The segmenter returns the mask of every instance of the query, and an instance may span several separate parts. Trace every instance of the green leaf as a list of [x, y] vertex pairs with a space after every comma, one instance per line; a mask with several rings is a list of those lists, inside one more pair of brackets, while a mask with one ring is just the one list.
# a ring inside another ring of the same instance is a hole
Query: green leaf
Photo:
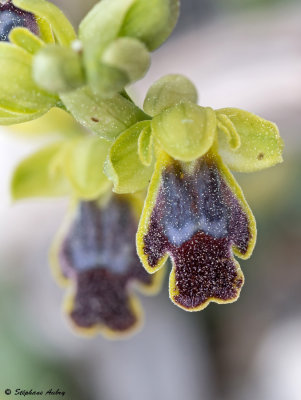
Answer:
[[197, 92], [195, 87], [191, 81], [185, 77], [181, 75], [174, 74], [170, 74], [162, 77], [153, 84], [148, 91], [145, 99], [143, 107], [146, 113], [152, 116], [154, 116], [160, 113], [166, 109], [180, 103], [188, 102], [197, 103]]
[[217, 110], [217, 115], [222, 114], [227, 116], [233, 124], [240, 137], [241, 145], [237, 150], [232, 149], [227, 137], [220, 131], [218, 135], [219, 152], [223, 159], [230, 169], [240, 172], [250, 172], [255, 171], [272, 166], [282, 161], [283, 142], [279, 134], [277, 126], [273, 123], [263, 119], [251, 113], [235, 108], [226, 108]]
[[77, 121], [84, 126], [90, 129], [99, 136], [107, 140], [113, 141], [119, 134], [137, 122], [149, 118], [140, 109], [122, 95], [118, 94], [109, 99], [101, 99], [96, 97], [88, 86], [70, 92], [59, 95], [66, 107], [72, 114]]
[[32, 78], [32, 56], [24, 50], [10, 43], [0, 42], [0, 49], [0, 108], [9, 112], [24, 114], [29, 114], [42, 113], [48, 111], [58, 100], [58, 98], [40, 89], [35, 83]]
[[149, 166], [142, 165], [138, 153], [138, 140], [142, 131], [149, 126], [150, 122], [148, 121], [142, 121], [144, 122], [139, 122], [121, 134], [116, 140], [112, 146], [105, 166], [105, 172], [109, 179], [113, 182], [114, 186], [113, 191], [117, 193], [132, 193], [144, 189], [148, 184], [153, 171], [153, 164]]
[[84, 73], [81, 62], [81, 59], [78, 53], [69, 48], [55, 45], [49, 45], [40, 50], [34, 57], [33, 68], [33, 76], [36, 83], [41, 87], [51, 93], [67, 92], [76, 89], [84, 84]]
[[153, 141], [151, 127], [147, 125], [141, 132], [138, 139], [138, 153], [140, 160], [144, 166], [150, 166], [152, 162], [153, 154]]
[[213, 143], [215, 137], [216, 127], [216, 117], [214, 112], [211, 108], [198, 106], [192, 103], [182, 103], [166, 110], [155, 117], [152, 122], [152, 128], [153, 134], [159, 146], [175, 159], [185, 161], [191, 161], [203, 155], [209, 150]]
[[14, 172], [11, 185], [11, 189], [12, 197], [16, 200], [32, 197], [49, 197], [64, 196], [70, 193], [70, 188], [59, 166], [60, 153], [61, 151], [63, 142], [52, 144], [40, 150], [22, 161], [17, 167]]
[[9, 38], [10, 42], [22, 48], [31, 54], [34, 54], [42, 48], [40, 47], [44, 46], [44, 44], [42, 40], [26, 28], [20, 27], [15, 27], [10, 33]]
[[65, 16], [61, 10], [52, 3], [45, 0], [14, 0], [14, 5], [20, 8], [30, 12], [39, 17], [43, 18], [50, 24], [52, 29], [59, 44], [68, 46], [72, 41], [76, 39], [76, 35], [74, 30], [70, 22]]
[[78, 198], [88, 200], [95, 199], [105, 192], [109, 188], [111, 184], [103, 172], [104, 162], [107, 156], [110, 147], [110, 143], [95, 137], [85, 137], [71, 142], [67, 144], [63, 160], [64, 170], [69, 179], [74, 192]]
[[134, 4], [127, 14], [121, 29], [120, 36], [127, 36], [134, 37], [144, 42], [150, 51], [152, 51], [159, 47], [166, 40], [173, 30], [177, 21], [179, 13], [179, 0], [136, 0]]

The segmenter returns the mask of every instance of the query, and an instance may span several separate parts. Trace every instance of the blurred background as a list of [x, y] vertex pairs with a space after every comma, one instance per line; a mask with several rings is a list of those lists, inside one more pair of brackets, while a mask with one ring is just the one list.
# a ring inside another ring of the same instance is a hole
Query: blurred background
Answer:
[[[66, 211], [67, 200], [33, 200], [13, 204], [9, 196], [9, 182], [14, 166], [25, 156], [41, 145], [43, 139], [18, 137], [2, 128], [0, 134], [0, 321], [0, 399], [8, 397], [3, 393], [6, 388], [38, 389], [48, 387], [66, 392], [64, 399], [77, 400], [176, 400], [185, 398], [191, 400], [301, 400], [301, 201], [301, 39], [301, 1], [279, 0], [182, 0], [182, 12], [177, 28], [167, 43], [154, 54], [152, 66], [146, 77], [129, 90], [141, 105], [147, 89], [154, 80], [167, 73], [183, 73], [195, 83], [199, 91], [199, 104], [215, 108], [236, 107], [248, 110], [277, 123], [285, 143], [284, 163], [269, 170], [250, 174], [238, 174], [237, 178], [256, 217], [258, 226], [258, 240], [252, 259], [240, 262], [246, 281], [238, 302], [224, 306], [212, 304], [202, 312], [189, 314], [175, 307], [168, 299], [167, 282], [157, 298], [141, 298], [145, 311], [145, 324], [142, 331], [128, 340], [110, 342], [100, 337], [86, 340], [73, 335], [60, 311], [63, 292], [54, 281], [48, 268], [48, 249]], [[95, 1], [56, 0], [76, 26]]]

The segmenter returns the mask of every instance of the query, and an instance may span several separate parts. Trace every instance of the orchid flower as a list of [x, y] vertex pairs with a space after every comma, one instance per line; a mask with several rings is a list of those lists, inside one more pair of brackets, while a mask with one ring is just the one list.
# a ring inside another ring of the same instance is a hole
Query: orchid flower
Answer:
[[169, 296], [175, 304], [188, 311], [197, 311], [203, 309], [212, 301], [219, 303], [234, 302], [238, 297], [245, 278], [234, 256], [245, 259], [251, 256], [256, 240], [256, 226], [254, 217], [239, 186], [228, 168], [240, 172], [251, 172], [274, 165], [282, 160], [282, 142], [276, 125], [248, 112], [234, 108], [214, 109], [196, 105], [196, 90], [188, 79], [176, 74], [162, 78], [151, 87], [144, 103], [144, 110], [153, 117], [152, 121], [140, 122], [119, 136], [111, 148], [105, 171], [114, 183], [114, 190], [119, 193], [138, 190], [148, 186], [148, 191], [137, 234], [137, 251], [146, 270], [151, 273], [161, 270], [169, 256], [173, 265], [169, 281]]

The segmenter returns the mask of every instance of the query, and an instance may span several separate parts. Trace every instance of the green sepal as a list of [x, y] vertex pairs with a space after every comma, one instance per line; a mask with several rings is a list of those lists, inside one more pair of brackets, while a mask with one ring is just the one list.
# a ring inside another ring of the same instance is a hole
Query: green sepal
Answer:
[[122, 36], [127, 36], [134, 37], [144, 42], [150, 51], [154, 50], [164, 43], [175, 27], [179, 14], [179, 0], [136, 0], [126, 16], [119, 35]]
[[108, 158], [105, 164], [105, 173], [109, 179], [114, 183], [113, 191], [117, 193], [133, 193], [144, 189], [148, 184], [153, 171], [153, 163], [149, 166], [145, 166], [141, 161], [138, 152], [138, 140], [141, 132], [150, 126], [150, 121], [143, 121], [137, 123], [128, 129], [119, 136], [111, 147]]
[[13, 0], [14, 5], [20, 8], [30, 12], [36, 16], [44, 19], [50, 24], [54, 34], [59, 44], [68, 46], [72, 41], [76, 39], [76, 35], [74, 29], [69, 21], [60, 9], [52, 3], [45, 0]]
[[76, 197], [80, 199], [91, 200], [96, 198], [108, 190], [111, 184], [103, 172], [103, 167], [111, 143], [96, 137], [85, 137], [68, 142], [65, 147], [63, 162], [63, 166], [65, 173], [69, 180], [73, 191]]
[[181, 103], [164, 111], [153, 119], [152, 124], [152, 128], [153, 134], [159, 146], [175, 159], [183, 161], [191, 161], [200, 157], [208, 151], [214, 142], [216, 130], [216, 116], [214, 111], [208, 107], [201, 107], [192, 103]]
[[230, 169], [240, 172], [250, 172], [260, 170], [274, 165], [282, 161], [283, 142], [279, 134], [277, 126], [273, 123], [263, 119], [249, 112], [234, 108], [226, 108], [217, 110], [217, 115], [221, 114], [227, 116], [231, 121], [240, 137], [241, 144], [239, 148], [235, 150], [231, 148], [231, 146], [226, 136], [220, 131], [218, 137], [219, 152], [223, 159]]
[[34, 54], [42, 48], [40, 47], [44, 46], [44, 44], [42, 40], [26, 28], [20, 27], [16, 27], [10, 32], [9, 37], [10, 42], [22, 48], [31, 54]]
[[38, 118], [45, 113], [44, 112], [28, 113], [19, 113], [5, 110], [5, 109], [0, 108], [0, 125], [12, 125], [30, 121]]
[[141, 132], [138, 139], [138, 153], [140, 160], [144, 166], [150, 166], [152, 162], [153, 156], [153, 140], [151, 128], [150, 126], [146, 126]]
[[46, 92], [36, 85], [32, 78], [32, 56], [25, 50], [10, 43], [5, 42], [1, 42], [0, 45], [0, 108], [4, 111], [21, 114], [32, 114], [33, 118], [37, 113], [41, 115], [57, 103], [58, 99], [57, 97]]
[[70, 48], [54, 45], [49, 45], [40, 50], [34, 57], [33, 66], [33, 76], [36, 83], [41, 87], [49, 92], [54, 93], [67, 92], [76, 89], [84, 84], [84, 72], [82, 67], [80, 55]]
[[64, 196], [70, 194], [70, 188], [68, 182], [64, 176], [60, 167], [60, 160], [62, 148], [64, 142], [57, 142], [59, 143], [52, 144], [42, 149], [20, 162], [20, 163], [16, 168], [13, 175], [11, 185], [11, 192], [13, 199], [17, 200], [32, 197], [51, 197]]
[[92, 92], [90, 87], [86, 86], [69, 93], [61, 94], [60, 97], [68, 110], [80, 124], [90, 129], [100, 137], [112, 141], [122, 132], [137, 122], [148, 118], [143, 112], [129, 100], [120, 94], [117, 94], [109, 99], [101, 99], [96, 97]]
[[69, 139], [81, 137], [86, 134], [86, 130], [81, 125], [77, 123], [71, 115], [63, 110], [55, 107], [50, 110], [45, 114], [39, 118], [25, 123], [13, 125], [8, 129], [16, 135], [21, 135], [27, 138], [36, 138], [37, 136], [41, 136], [48, 137], [52, 140], [56, 138], [58, 139]]
[[125, 73], [128, 79], [128, 82], [133, 82], [143, 77], [147, 71], [150, 65], [150, 55], [145, 45], [140, 41], [134, 38], [122, 37], [112, 42], [105, 50], [102, 58], [102, 62], [109, 66], [111, 66]]
[[197, 91], [195, 87], [191, 81], [187, 78], [181, 75], [175, 74], [171, 74], [162, 77], [153, 84], [148, 91], [145, 99], [143, 107], [145, 112], [150, 115], [154, 116], [160, 113], [166, 109], [180, 103], [188, 102], [197, 103]]

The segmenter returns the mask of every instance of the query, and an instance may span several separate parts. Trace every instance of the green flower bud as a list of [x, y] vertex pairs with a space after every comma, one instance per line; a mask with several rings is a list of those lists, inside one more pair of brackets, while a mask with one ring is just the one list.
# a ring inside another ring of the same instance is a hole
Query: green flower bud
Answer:
[[49, 46], [45, 47], [34, 57], [33, 72], [34, 79], [39, 86], [48, 91], [54, 93], [67, 92], [76, 89], [84, 84], [84, 74], [81, 62], [80, 55], [70, 48], [55, 46], [54, 44]]
[[104, 52], [103, 57], [103, 62], [109, 66], [115, 67], [126, 74], [128, 82], [133, 82], [137, 80], [142, 78], [147, 71], [149, 67], [150, 63], [150, 56], [148, 51], [144, 44], [138, 40], [131, 38], [119, 38], [110, 44]]
[[150, 58], [147, 50], [153, 50], [163, 43], [171, 32], [177, 19], [178, 13], [178, 0], [157, 0], [153, 2], [142, 0], [102, 0], [89, 12], [80, 25], [79, 32], [79, 37], [83, 44], [84, 51], [83, 56], [88, 83], [95, 94], [105, 97], [111, 97], [126, 85], [143, 77], [149, 66]]
[[121, 30], [120, 35], [134, 37], [139, 39], [144, 42], [150, 51], [153, 51], [165, 42], [175, 27], [179, 13], [179, 0], [136, 0], [134, 4], [127, 14]]

